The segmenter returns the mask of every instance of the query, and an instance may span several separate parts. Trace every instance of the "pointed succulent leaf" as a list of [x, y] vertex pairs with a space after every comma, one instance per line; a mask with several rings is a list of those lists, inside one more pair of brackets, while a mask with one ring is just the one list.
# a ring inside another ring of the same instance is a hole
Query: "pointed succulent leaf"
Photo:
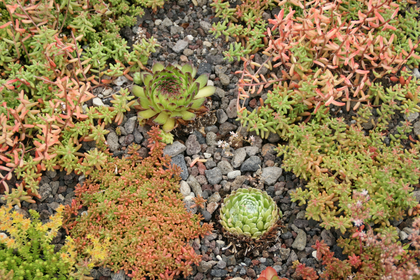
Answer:
[[132, 89], [133, 94], [138, 97], [145, 97], [144, 93], [144, 89], [142, 87], [135, 85], [134, 85]]
[[203, 74], [201, 75], [197, 78], [195, 82], [199, 83], [199, 87], [200, 89], [206, 86], [208, 81], [208, 76], [207, 74]]
[[175, 119], [173, 118], [169, 118], [166, 122], [162, 127], [162, 128], [165, 132], [169, 132], [174, 129], [175, 125]]
[[198, 98], [208, 97], [214, 94], [216, 87], [212, 86], [207, 86], [199, 90], [198, 94], [193, 98], [195, 99], [200, 99]]
[[149, 109], [147, 110], [138, 112], [138, 117], [141, 119], [148, 119], [156, 115], [157, 113], [157, 112], [151, 109]]
[[169, 115], [169, 114], [165, 112], [161, 112], [154, 120], [154, 122], [158, 123], [159, 124], [165, 124], [168, 119]]
[[152, 68], [152, 72], [155, 73], [163, 70], [166, 67], [163, 64], [158, 62], [159, 63], [155, 63]]

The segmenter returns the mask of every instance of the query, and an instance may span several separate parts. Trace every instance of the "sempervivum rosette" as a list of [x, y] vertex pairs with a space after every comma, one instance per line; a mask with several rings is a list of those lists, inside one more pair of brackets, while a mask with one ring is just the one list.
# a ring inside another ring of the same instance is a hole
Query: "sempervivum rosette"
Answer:
[[271, 230], [276, 224], [281, 214], [276, 204], [270, 196], [265, 192], [253, 188], [249, 189], [239, 189], [225, 198], [220, 211], [220, 222], [225, 229], [229, 232], [238, 235], [244, 235], [256, 239], [260, 238], [265, 233]]
[[187, 121], [195, 120], [195, 111], [202, 107], [206, 97], [211, 96], [215, 91], [215, 86], [206, 86], [209, 77], [205, 74], [200, 76], [194, 81], [197, 70], [189, 64], [183, 66], [175, 65], [170, 65], [166, 67], [160, 63], [155, 63], [152, 68], [152, 74], [147, 72], [142, 73], [134, 79], [136, 83], [144, 83], [143, 87], [135, 85], [132, 90], [133, 94], [139, 98], [138, 103], [140, 105], [135, 107], [139, 109], [138, 118], [147, 120], [154, 117], [153, 122], [163, 125], [162, 129], [167, 132], [171, 131], [175, 126], [177, 118]]

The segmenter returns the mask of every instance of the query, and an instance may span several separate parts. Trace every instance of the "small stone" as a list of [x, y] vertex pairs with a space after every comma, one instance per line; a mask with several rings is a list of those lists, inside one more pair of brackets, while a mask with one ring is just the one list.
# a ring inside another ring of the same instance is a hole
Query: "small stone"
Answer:
[[212, 25], [211, 27], [211, 23], [208, 23], [210, 22], [200, 20], [200, 22], [199, 23], [201, 28], [208, 34], [210, 29], [211, 29]]
[[183, 40], [179, 40], [174, 46], [172, 49], [174, 52], [179, 53], [185, 49], [188, 45], [188, 42]]
[[196, 196], [203, 196], [203, 194], [201, 186], [197, 180], [194, 176], [189, 176], [187, 182]]
[[201, 151], [201, 147], [199, 142], [197, 140], [197, 136], [193, 134], [189, 136], [186, 142], [186, 151], [187, 155], [193, 155], [197, 154]]
[[172, 21], [168, 18], [167, 17], [162, 21], [162, 25], [166, 27], [169, 27], [173, 25]]
[[399, 234], [399, 236], [402, 241], [408, 238], [409, 235], [405, 232], [404, 231], [400, 231]]
[[55, 170], [48, 170], [50, 171], [46, 171], [46, 175], [51, 179], [55, 177], [56, 177], [57, 173]]
[[215, 202], [219, 202], [221, 200], [221, 196], [220, 196], [219, 192], [215, 192], [212, 196], [208, 198], [207, 202], [210, 203]]
[[184, 152], [187, 148], [187, 147], [178, 141], [176, 141], [172, 143], [174, 144], [168, 145], [166, 146], [163, 151], [164, 154], [169, 156], [172, 157], [176, 156]]
[[41, 202], [42, 202], [50, 196], [52, 192], [52, 190], [51, 186], [47, 183], [45, 183], [39, 188], [38, 192], [41, 197], [39, 200]]
[[[231, 256], [227, 256], [226, 259], [227, 266], [232, 266], [236, 265], [236, 259], [234, 255], [229, 255]], [[223, 247], [222, 245], [221, 247]]]
[[217, 267], [221, 269], [224, 269], [226, 266], [226, 262], [222, 260], [221, 260], [217, 263]]
[[217, 144], [217, 137], [216, 133], [215, 133], [211, 131], [206, 134], [206, 144], [209, 146], [216, 146]]
[[241, 166], [244, 161], [246, 157], [246, 152], [245, 148], [240, 148], [236, 150], [235, 149], [234, 155], [232, 159], [232, 166], [235, 168], [237, 168]]
[[208, 203], [207, 207], [207, 211], [211, 214], [213, 214], [216, 209], [218, 208], [219, 204], [220, 203], [212, 202], [210, 203]]
[[230, 118], [237, 118], [237, 101], [235, 100], [231, 100], [227, 108], [226, 109], [226, 113], [229, 119]]
[[154, 24], [157, 26], [159, 26], [162, 22], [162, 20], [160, 19], [156, 19], [158, 20], [155, 20]]
[[187, 196], [191, 193], [191, 189], [187, 182], [183, 180], [180, 183], [180, 190], [181, 194], [185, 197]]
[[95, 98], [94, 97], [92, 101], [93, 105], [93, 106], [97, 107], [101, 107], [105, 106], [105, 105], [100, 98], [96, 97]]
[[223, 109], [218, 109], [216, 112], [216, 114], [218, 121], [220, 124], [224, 123], [228, 120], [228, 116], [227, 115]]
[[228, 179], [230, 180], [234, 179], [242, 174], [241, 173], [239, 170], [235, 170], [230, 172], [227, 174]]
[[135, 116], [136, 117], [132, 117], [128, 119], [124, 125], [125, 130], [127, 134], [132, 134], [134, 131], [135, 125], [137, 121], [137, 117]]
[[405, 116], [405, 120], [406, 119], [410, 122], [412, 122], [418, 118], [419, 114], [418, 112], [414, 112], [412, 113], [411, 113], [407, 116]]
[[184, 48], [183, 54], [186, 56], [190, 56], [194, 54], [194, 51], [188, 48], [186, 48], [185, 50]]
[[297, 232], [298, 233], [296, 237], [294, 243], [293, 241], [292, 247], [300, 251], [304, 250], [306, 246], [307, 240], [306, 234], [304, 230], [298, 229]]
[[103, 267], [101, 267], [98, 269], [100, 273], [104, 276], [108, 277], [111, 276], [111, 270], [109, 268]]
[[117, 273], [113, 274], [112, 278], [110, 279], [115, 280], [125, 280], [125, 274], [124, 270], [121, 270]]
[[321, 237], [328, 246], [333, 246], [335, 243], [335, 239], [330, 230], [326, 230], [324, 229], [321, 233]]
[[217, 165], [217, 166], [221, 171], [223, 175], [227, 175], [229, 172], [233, 171], [233, 168], [229, 162], [225, 160], [220, 161]]
[[197, 269], [200, 273], [201, 272], [205, 273], [213, 267], [217, 262], [215, 261], [211, 261], [205, 262], [207, 261], [201, 261], [200, 264]]
[[414, 123], [413, 128], [414, 134], [418, 136], [420, 139], [420, 121], [416, 121], [418, 122]]
[[209, 183], [209, 184], [214, 185], [220, 183], [222, 179], [222, 171], [217, 167], [214, 168], [210, 170], [206, 170], [205, 173], [207, 179]]
[[228, 75], [222, 73], [219, 75], [220, 81], [222, 84], [222, 85], [226, 86], [230, 84], [230, 79]]
[[278, 167], [265, 167], [267, 168], [263, 168], [262, 171], [261, 180], [267, 184], [268, 185], [274, 185], [278, 179], [282, 174], [282, 168]]
[[252, 156], [245, 161], [243, 163], [241, 166], [241, 172], [248, 172], [246, 171], [254, 172], [258, 170], [260, 168], [261, 164], [261, 159], [257, 156]]
[[[248, 156], [254, 156], [258, 153], [259, 149], [258, 147], [254, 146], [248, 146], [244, 148], [246, 149], [245, 150]], [[256, 139], [258, 138], [256, 137], [255, 137]]]
[[107, 141], [106, 141], [108, 146], [110, 150], [110, 151], [114, 152], [118, 150], [120, 146], [118, 142], [118, 138], [117, 134], [113, 131], [111, 131], [107, 136]]
[[55, 202], [51, 202], [53, 203], [49, 203], [48, 205], [52, 210], [56, 211], [56, 209], [60, 206], [59, 203]]

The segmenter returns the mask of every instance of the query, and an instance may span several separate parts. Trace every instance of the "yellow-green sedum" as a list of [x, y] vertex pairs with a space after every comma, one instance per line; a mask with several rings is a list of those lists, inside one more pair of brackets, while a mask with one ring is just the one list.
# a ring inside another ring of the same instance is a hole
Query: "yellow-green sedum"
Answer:
[[233, 234], [241, 236], [242, 235], [250, 237], [254, 239], [259, 239], [264, 234], [272, 229], [276, 225], [278, 220], [282, 214], [273, 200], [266, 192], [251, 188], [249, 189], [239, 189], [225, 198], [220, 211], [220, 222], [227, 231]]

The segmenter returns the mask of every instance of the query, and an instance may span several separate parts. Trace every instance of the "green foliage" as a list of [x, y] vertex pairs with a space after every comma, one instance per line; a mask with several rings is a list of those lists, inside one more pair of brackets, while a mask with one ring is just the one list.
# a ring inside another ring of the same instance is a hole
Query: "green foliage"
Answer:
[[260, 238], [267, 232], [272, 231], [281, 215], [281, 213], [277, 206], [277, 205], [267, 193], [256, 189], [238, 189], [225, 198], [222, 204], [220, 214], [220, 222], [224, 228], [224, 229], [233, 234], [241, 236], [242, 235], [256, 239]]
[[[392, 74], [398, 73], [403, 64], [419, 65], [418, 45], [416, 31], [406, 28], [406, 33], [400, 32], [402, 24], [416, 27], [409, 17], [419, 13], [419, 9], [413, 7], [406, 11], [404, 16], [398, 13], [399, 4], [383, 0], [370, 7], [368, 3], [359, 1], [333, 2], [325, 1], [298, 3], [294, 1], [284, 1], [279, 5], [283, 8], [275, 18], [268, 21], [273, 26], [267, 30], [270, 45], [263, 52], [268, 58], [262, 63], [256, 63], [251, 59], [245, 60], [242, 78], [239, 82], [239, 99], [253, 98], [269, 87], [267, 98], [255, 109], [251, 111], [240, 107], [238, 117], [243, 126], [265, 138], [271, 133], [275, 133], [284, 138], [290, 130], [290, 125], [303, 120], [307, 121], [312, 117], [319, 118], [319, 110], [325, 115], [329, 105], [344, 106], [349, 112], [351, 101], [355, 102], [353, 107], [355, 111], [364, 101], [374, 105], [401, 101], [400, 110], [405, 114], [419, 111], [417, 91], [418, 81], [396, 77]], [[393, 82], [401, 81], [384, 91], [382, 83], [384, 77], [391, 77]], [[270, 70], [264, 75], [259, 73], [264, 68]], [[402, 76], [407, 75], [406, 71], [401, 71]]]
[[290, 140], [288, 145], [278, 145], [279, 156], [284, 155], [283, 167], [308, 181], [305, 189], [299, 188], [292, 195], [292, 201], [298, 201], [302, 204], [307, 203], [307, 217], [318, 221], [322, 220], [322, 226], [328, 229], [332, 227], [339, 229], [344, 232], [351, 227], [351, 211], [350, 207], [354, 202], [351, 195], [354, 191], [366, 190], [372, 198], [368, 201], [370, 217], [368, 221], [384, 226], [389, 226], [389, 220], [401, 217], [408, 208], [414, 207], [417, 203], [411, 193], [413, 189], [410, 185], [417, 184], [420, 173], [420, 161], [418, 155], [419, 146], [415, 145], [411, 150], [404, 150], [397, 140], [388, 145], [382, 142], [382, 130], [378, 127], [370, 131], [369, 136], [365, 136], [363, 130], [356, 125], [347, 126], [342, 119], [327, 118], [321, 122], [314, 120], [305, 124], [295, 125], [287, 135]]
[[39, 214], [33, 210], [29, 210], [32, 220], [23, 217], [23, 215], [13, 211], [11, 205], [0, 207], [0, 231], [8, 232], [9, 236], [4, 233], [0, 233], [0, 265], [2, 269], [0, 276], [5, 275], [9, 277], [0, 279], [12, 279], [16, 280], [27, 279], [86, 279], [83, 275], [82, 271], [89, 273], [91, 268], [100, 263], [107, 255], [106, 250], [107, 242], [100, 245], [97, 241], [92, 239], [95, 245], [90, 250], [84, 263], [81, 256], [77, 256], [75, 249], [73, 240], [68, 237], [66, 243], [58, 252], [54, 253], [54, 245], [49, 244], [56, 235], [62, 223], [62, 212], [64, 209], [63, 205], [57, 209], [57, 214], [51, 217], [49, 222], [42, 224], [39, 220]]
[[[376, 235], [370, 227], [365, 233], [363, 226], [355, 230], [351, 238], [347, 239], [340, 238], [338, 242], [344, 249], [344, 253], [348, 255], [348, 259], [344, 260], [337, 259], [324, 242], [317, 241], [313, 247], [316, 251], [317, 259], [321, 260], [325, 268], [321, 275], [322, 279], [346, 279], [350, 277], [357, 279], [366, 280], [383, 278], [408, 280], [411, 279], [420, 280], [420, 270], [418, 266], [418, 262], [420, 255], [420, 240], [419, 233], [420, 219], [416, 218], [413, 224], [414, 229], [409, 238], [412, 241], [403, 246], [400, 242], [395, 241], [395, 236], [391, 233]], [[319, 278], [317, 274], [313, 268], [307, 267], [303, 264], [295, 264], [296, 274], [306, 280], [314, 280]]]
[[230, 4], [229, 1], [224, 2], [224, 0], [214, 0], [212, 4], [210, 4], [214, 9], [218, 18], [222, 19], [218, 23], [214, 23], [210, 31], [217, 38], [224, 35], [227, 43], [230, 37], [236, 38], [236, 43], [230, 45], [228, 51], [224, 52], [225, 58], [231, 62], [237, 59], [239, 62], [240, 58], [248, 54], [256, 52], [260, 48], [264, 47], [264, 43], [263, 40], [266, 36], [265, 32], [268, 24], [263, 18], [263, 13], [276, 6], [276, 0], [264, 0], [260, 1], [248, 0], [242, 1], [242, 3], [234, 8], [230, 8]]
[[173, 143], [174, 138], [173, 134], [172, 134], [169, 132], [164, 132], [162, 129], [160, 132], [160, 135], [162, 139], [161, 141], [164, 143], [169, 145]]
[[[201, 217], [187, 212], [182, 201], [182, 196], [179, 192], [179, 167], [170, 165], [170, 156], [162, 156], [164, 146], [159, 135], [159, 129], [155, 126], [149, 133], [149, 140], [150, 156], [142, 161], [137, 152], [139, 148], [136, 144], [129, 148], [130, 157], [120, 159], [109, 156], [101, 170], [92, 171], [82, 186], [77, 186], [75, 191], [76, 197], [71, 206], [66, 207], [64, 227], [70, 230], [70, 234], [77, 242], [79, 250], [91, 243], [85, 238], [91, 233], [100, 241], [108, 238], [111, 240], [109, 258], [106, 264], [114, 271], [125, 270], [134, 279], [142, 279], [147, 276], [152, 279], [172, 277], [182, 272], [186, 276], [192, 272], [191, 264], [200, 262], [201, 256], [197, 255], [188, 243], [189, 240], [208, 233], [212, 229], [211, 225], [200, 223]], [[88, 208], [86, 215], [73, 217], [78, 214], [77, 210], [84, 205]]]
[[134, 85], [132, 91], [135, 96], [139, 97], [138, 104], [135, 108], [140, 110], [138, 114], [139, 120], [147, 120], [154, 117], [153, 122], [162, 126], [163, 131], [168, 132], [175, 128], [177, 119], [188, 121], [194, 120], [197, 111], [202, 111], [204, 102], [206, 98], [214, 93], [216, 89], [214, 86], [207, 86], [208, 74], [203, 74], [194, 81], [196, 75], [197, 69], [189, 64], [183, 66], [175, 65], [170, 65], [166, 67], [160, 63], [154, 63], [151, 73], [147, 72], [143, 72], [138, 76], [135, 77], [135, 81], [144, 83], [144, 87]]
[[[82, 141], [96, 141], [96, 145], [104, 145], [106, 132], [103, 125], [113, 122], [121, 123], [124, 114], [132, 104], [127, 90], [121, 90], [121, 95], [114, 95], [113, 108], [103, 107], [85, 110], [83, 103], [94, 97], [91, 93], [93, 86], [104, 86], [119, 76], [143, 69], [150, 54], [158, 45], [153, 38], [145, 39], [133, 46], [134, 51], [130, 52], [126, 41], [118, 34], [122, 26], [132, 26], [136, 21], [136, 16], [144, 14], [141, 6], [157, 8], [164, 1], [140, 1], [128, 2], [124, 0], [100, 1], [64, 0], [21, 2], [6, 0], [0, 3], [0, 69], [1, 75], [0, 85], [0, 163], [6, 175], [0, 174], [1, 182], [5, 189], [5, 199], [8, 203], [33, 202], [32, 197], [39, 197], [37, 190], [41, 171], [59, 169], [68, 171], [86, 171], [90, 167], [99, 165], [103, 156], [100, 151], [95, 152], [93, 165], [88, 161], [83, 161], [83, 155], [80, 151]], [[13, 173], [24, 182], [15, 189], [10, 189], [7, 183], [11, 178]], [[109, 79], [101, 79], [105, 74]]]

